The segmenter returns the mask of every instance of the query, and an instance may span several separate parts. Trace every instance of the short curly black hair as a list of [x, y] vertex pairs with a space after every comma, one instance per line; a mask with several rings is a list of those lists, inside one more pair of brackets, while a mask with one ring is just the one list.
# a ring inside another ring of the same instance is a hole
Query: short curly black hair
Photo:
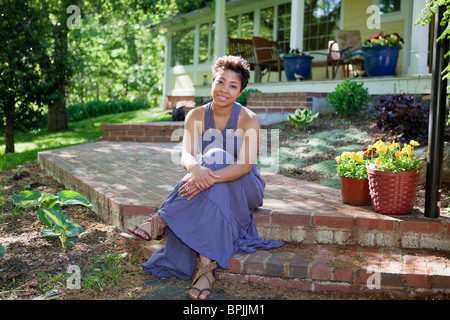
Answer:
[[250, 64], [243, 58], [239, 56], [234, 56], [228, 55], [230, 56], [225, 56], [218, 58], [212, 67], [212, 79], [214, 80], [219, 70], [229, 70], [233, 71], [237, 73], [241, 81], [241, 93], [245, 89], [248, 84], [251, 75], [250, 68]]

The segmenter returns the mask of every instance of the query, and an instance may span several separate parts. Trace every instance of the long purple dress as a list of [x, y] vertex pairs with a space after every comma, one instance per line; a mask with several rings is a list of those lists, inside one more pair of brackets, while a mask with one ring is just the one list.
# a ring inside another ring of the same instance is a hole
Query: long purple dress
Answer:
[[[169, 227], [166, 242], [164, 247], [154, 252], [148, 261], [142, 264], [143, 270], [163, 279], [173, 275], [186, 281], [192, 277], [196, 264], [197, 253], [201, 254], [217, 262], [219, 267], [229, 269], [229, 261], [233, 253], [253, 253], [257, 248], [268, 249], [282, 246], [283, 242], [272, 240], [264, 240], [259, 238], [253, 218], [253, 211], [262, 205], [265, 185], [264, 181], [258, 172], [255, 164], [250, 172], [246, 175], [233, 181], [215, 184], [208, 189], [201, 192], [190, 200], [180, 195], [178, 190], [185, 182], [181, 180], [160, 207], [158, 211]], [[234, 133], [236, 129], [241, 105], [235, 102], [232, 113], [225, 128], [222, 132], [215, 129], [211, 102], [205, 106], [205, 132], [202, 136], [202, 157], [198, 163], [215, 171], [224, 167], [236, 160], [242, 139], [235, 137]]]

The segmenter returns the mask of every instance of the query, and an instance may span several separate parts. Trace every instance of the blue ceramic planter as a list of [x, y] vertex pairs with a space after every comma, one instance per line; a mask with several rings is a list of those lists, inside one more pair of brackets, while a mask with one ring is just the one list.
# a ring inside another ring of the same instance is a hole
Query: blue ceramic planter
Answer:
[[383, 76], [390, 76], [395, 74], [395, 70], [397, 65], [398, 57], [401, 46], [385, 46], [377, 45], [369, 46], [367, 45], [362, 47], [364, 54], [364, 59], [366, 71], [368, 77]]
[[283, 57], [286, 76], [288, 81], [296, 81], [297, 79], [295, 75], [302, 76], [304, 80], [309, 78], [313, 56], [308, 56], [286, 55]]

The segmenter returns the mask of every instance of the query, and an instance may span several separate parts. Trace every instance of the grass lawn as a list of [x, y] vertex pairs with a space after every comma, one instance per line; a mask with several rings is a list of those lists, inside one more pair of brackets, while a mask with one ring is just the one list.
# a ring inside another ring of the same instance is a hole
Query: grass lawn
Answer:
[[5, 139], [4, 135], [0, 137], [0, 170], [2, 170], [22, 164], [36, 162], [38, 152], [42, 151], [90, 142], [101, 139], [102, 134], [100, 128], [100, 124], [117, 123], [138, 123], [160, 121], [172, 121], [171, 115], [167, 115], [168, 110], [154, 109], [148, 109], [146, 110], [140, 110], [117, 114], [112, 114], [81, 121], [69, 123], [69, 130], [64, 132], [51, 133], [45, 129], [41, 129], [35, 133], [30, 133], [16, 132], [15, 137], [15, 153], [8, 154], [4, 154], [5, 148]]

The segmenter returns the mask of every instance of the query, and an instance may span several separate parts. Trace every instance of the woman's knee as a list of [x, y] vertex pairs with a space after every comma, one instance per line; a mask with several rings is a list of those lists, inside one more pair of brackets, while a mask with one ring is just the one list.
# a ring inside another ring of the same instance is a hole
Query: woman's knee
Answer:
[[218, 148], [213, 148], [209, 150], [204, 154], [203, 155], [201, 161], [201, 165], [204, 166], [208, 167], [211, 169], [217, 170], [235, 162], [236, 160], [234, 156], [222, 149]]

